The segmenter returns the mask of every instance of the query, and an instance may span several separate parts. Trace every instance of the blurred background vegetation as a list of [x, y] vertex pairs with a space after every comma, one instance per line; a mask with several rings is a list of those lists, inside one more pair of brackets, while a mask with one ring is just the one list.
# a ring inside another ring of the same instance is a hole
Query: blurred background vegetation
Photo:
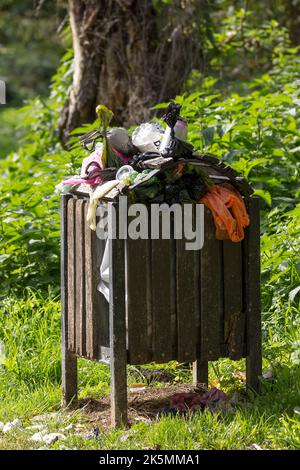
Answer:
[[[285, 420], [292, 420], [298, 431], [287, 439], [289, 424], [275, 446], [300, 447], [300, 431], [299, 414], [293, 418], [294, 408], [299, 396], [300, 330], [299, 302], [300, 298], [300, 207], [299, 203], [300, 129], [299, 113], [300, 109], [300, 0], [231, 1], [223, 0], [199, 0], [200, 13], [192, 25], [199, 47], [197, 67], [192, 69], [176, 93], [167, 97], [181, 103], [189, 124], [189, 139], [198, 151], [211, 152], [230, 164], [247, 178], [261, 198], [262, 236], [262, 297], [264, 364], [280, 375], [268, 398], [277, 402], [275, 414], [287, 413]], [[57, 298], [59, 291], [59, 197], [55, 192], [55, 185], [79, 168], [85, 152], [61, 143], [60, 123], [62, 114], [68, 105], [68, 98], [73, 79], [74, 57], [67, 5], [64, 1], [1, 0], [0, 31], [0, 78], [7, 83], [7, 104], [0, 107], [0, 163], [1, 167], [0, 244], [1, 319], [0, 339], [5, 340], [7, 356], [0, 370], [0, 391], [8, 400], [17, 398], [20, 393], [32, 393], [32, 387], [56, 387], [60, 380], [60, 362], [58, 346], [59, 320]], [[166, 41], [170, 41], [182, 13], [196, 2], [185, 0], [154, 0], [149, 3], [159, 21], [166, 8], [172, 9], [172, 27]], [[158, 96], [151, 95], [146, 107], [153, 117], [163, 107]], [[228, 384], [228, 366], [225, 362], [218, 378], [222, 386]], [[43, 337], [48, 337], [46, 353], [37, 355]], [[32, 323], [35, 331], [44, 330], [36, 336], [24, 334]], [[20, 357], [15, 345], [19, 337], [24, 354]], [[91, 375], [89, 386], [98, 386], [99, 381]], [[80, 130], [93, 128], [91, 120]], [[180, 59], [172, 65], [180, 71]], [[26, 318], [37, 315], [34, 321]]]
[[17, 147], [16, 122], [18, 118], [14, 110], [19, 108], [28, 100], [38, 95], [46, 99], [51, 78], [59, 64], [60, 59], [67, 45], [71, 45], [71, 41], [67, 39], [64, 33], [67, 22], [67, 12], [65, 2], [34, 1], [30, 0], [19, 1], [9, 0], [1, 0], [0, 5], [1, 10], [0, 19], [0, 79], [6, 81], [6, 94], [7, 106], [0, 106], [0, 120], [1, 124], [0, 133], [1, 144], [0, 157], [5, 157], [9, 150]]

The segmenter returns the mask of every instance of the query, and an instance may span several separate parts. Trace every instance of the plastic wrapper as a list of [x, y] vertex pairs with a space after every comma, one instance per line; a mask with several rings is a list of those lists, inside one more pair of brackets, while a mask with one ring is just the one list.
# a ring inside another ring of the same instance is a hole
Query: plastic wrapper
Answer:
[[127, 130], [123, 128], [112, 128], [107, 131], [107, 137], [114, 151], [118, 154], [122, 155], [123, 159], [127, 159], [134, 154], [136, 150], [133, 145], [130, 137]]
[[142, 153], [149, 152], [157, 152], [164, 134], [164, 130], [160, 124], [156, 122], [149, 122], [141, 124], [138, 128], [136, 128], [132, 135], [132, 142], [135, 147]]

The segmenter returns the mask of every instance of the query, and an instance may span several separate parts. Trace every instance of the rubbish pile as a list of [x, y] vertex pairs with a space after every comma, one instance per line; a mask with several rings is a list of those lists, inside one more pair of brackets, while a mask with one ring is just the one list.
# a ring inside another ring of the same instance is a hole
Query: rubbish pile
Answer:
[[92, 153], [83, 160], [80, 175], [72, 176], [58, 185], [62, 192], [90, 196], [90, 202], [87, 217], [90, 228], [96, 231], [96, 209], [99, 201], [117, 201], [120, 195], [127, 195], [129, 203], [139, 202], [146, 203], [204, 203], [211, 211], [215, 222], [217, 239], [229, 239], [237, 243], [244, 238], [244, 229], [250, 222], [242, 196], [249, 196], [253, 191], [246, 181], [231, 168], [210, 154], [196, 155], [192, 145], [187, 142], [188, 125], [184, 117], [180, 116], [181, 105], [171, 102], [168, 106], [163, 117], [165, 128], [158, 122], [146, 122], [137, 127], [131, 135], [123, 128], [109, 126], [113, 118], [113, 113], [101, 104], [96, 109], [100, 128], [81, 137], [80, 141], [85, 149]]

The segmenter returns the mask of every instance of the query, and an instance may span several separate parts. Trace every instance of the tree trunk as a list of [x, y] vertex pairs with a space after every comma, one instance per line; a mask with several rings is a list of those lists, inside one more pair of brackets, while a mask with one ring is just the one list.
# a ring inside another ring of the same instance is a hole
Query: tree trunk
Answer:
[[293, 44], [297, 46], [300, 44], [300, 37], [299, 33], [300, 23], [300, 2], [299, 0], [296, 0], [292, 1], [286, 2], [287, 14], [287, 25], [289, 30], [290, 38]]
[[69, 0], [69, 10], [74, 50], [74, 75], [69, 97], [62, 114], [60, 123], [62, 139], [65, 143], [71, 130], [86, 122], [92, 122], [95, 117], [95, 108], [97, 104], [103, 103], [114, 112], [117, 125], [130, 125], [149, 119], [149, 108], [158, 102], [168, 100], [179, 92], [192, 69], [201, 66], [201, 44], [198, 31], [199, 25], [197, 18], [201, 12], [202, 0], [173, 0], [168, 4], [161, 3], [160, 7], [153, 8], [151, 0]]

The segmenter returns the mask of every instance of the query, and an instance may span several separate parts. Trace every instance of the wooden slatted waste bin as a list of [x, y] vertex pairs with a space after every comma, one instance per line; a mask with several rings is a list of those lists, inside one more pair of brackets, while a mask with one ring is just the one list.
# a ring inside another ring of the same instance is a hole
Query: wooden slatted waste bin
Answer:
[[164, 363], [173, 360], [184, 362], [193, 362], [193, 379], [195, 383], [208, 383], [208, 362], [227, 357], [234, 359], [246, 358], [247, 370], [247, 385], [253, 389], [258, 390], [261, 362], [260, 279], [260, 249], [259, 202], [257, 197], [246, 197], [245, 201], [251, 222], [241, 243], [216, 240], [214, 223], [210, 211], [205, 208], [205, 235], [203, 249], [196, 251], [185, 250], [183, 246], [184, 240], [130, 240], [111, 239], [109, 264], [110, 274], [110, 299], [109, 304], [98, 290], [101, 260], [103, 256], [105, 241], [97, 238], [96, 233], [90, 230], [86, 221], [88, 198], [63, 195], [61, 219], [62, 273], [63, 384], [64, 400], [66, 404], [77, 398], [77, 356], [110, 364], [111, 372], [111, 399], [112, 421], [115, 426], [127, 419], [127, 397], [126, 364]]

